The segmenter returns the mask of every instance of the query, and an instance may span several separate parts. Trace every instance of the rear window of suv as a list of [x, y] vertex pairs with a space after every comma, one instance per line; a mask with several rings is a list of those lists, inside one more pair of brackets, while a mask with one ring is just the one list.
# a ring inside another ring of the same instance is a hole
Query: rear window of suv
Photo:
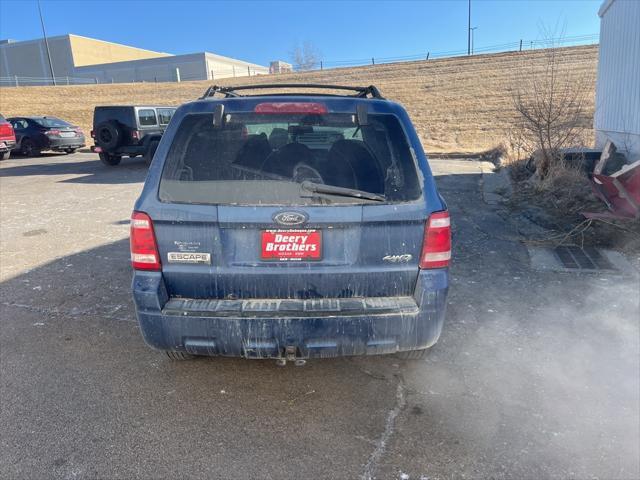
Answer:
[[[421, 191], [414, 158], [399, 120], [394, 115], [369, 114], [367, 125], [358, 126], [355, 114], [288, 114], [226, 113], [222, 127], [214, 127], [213, 114], [189, 114], [182, 120], [168, 153], [160, 183], [159, 194], [160, 201], [177, 203], [239, 205], [311, 205], [407, 202], [419, 198]], [[376, 194], [377, 200], [315, 192], [303, 187], [301, 183], [337, 187]]]
[[71, 125], [67, 122], [62, 120], [54, 117], [49, 117], [45, 118], [39, 118], [33, 119], [36, 123], [44, 127], [66, 127]]

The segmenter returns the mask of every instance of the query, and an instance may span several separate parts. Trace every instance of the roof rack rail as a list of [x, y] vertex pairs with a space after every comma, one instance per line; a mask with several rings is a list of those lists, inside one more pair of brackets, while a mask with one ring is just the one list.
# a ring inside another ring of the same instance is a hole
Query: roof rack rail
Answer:
[[[219, 86], [215, 85], [208, 87], [201, 99], [205, 99], [213, 96], [217, 93], [224, 95], [224, 98], [230, 98], [246, 96], [238, 94], [237, 91], [246, 90], [275, 89], [302, 88], [336, 90], [345, 90], [355, 92], [355, 95], [348, 95], [358, 98], [363, 98], [384, 99], [377, 88], [372, 85], [366, 87], [337, 85], [315, 84], [262, 84], [260, 85], [245, 85], [233, 87], [231, 86]], [[302, 93], [302, 95], [316, 95], [311, 93]], [[292, 95], [290, 94], [275, 94], [278, 95]]]

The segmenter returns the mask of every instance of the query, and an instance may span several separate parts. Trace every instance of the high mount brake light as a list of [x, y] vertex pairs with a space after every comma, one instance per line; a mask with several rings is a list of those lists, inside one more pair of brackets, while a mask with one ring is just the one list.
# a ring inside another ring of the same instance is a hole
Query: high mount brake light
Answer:
[[155, 237], [152, 220], [146, 213], [140, 212], [133, 212], [131, 219], [130, 230], [130, 246], [132, 267], [139, 270], [158, 271], [161, 269], [160, 258]]
[[432, 213], [425, 227], [425, 231], [419, 267], [423, 269], [443, 268], [449, 266], [451, 257], [451, 236], [450, 219], [448, 211], [441, 211]]
[[296, 114], [300, 113], [307, 114], [317, 114], [319, 115], [329, 113], [325, 104], [313, 102], [271, 102], [267, 103], [261, 103], [257, 105], [254, 110], [255, 113], [270, 114]]

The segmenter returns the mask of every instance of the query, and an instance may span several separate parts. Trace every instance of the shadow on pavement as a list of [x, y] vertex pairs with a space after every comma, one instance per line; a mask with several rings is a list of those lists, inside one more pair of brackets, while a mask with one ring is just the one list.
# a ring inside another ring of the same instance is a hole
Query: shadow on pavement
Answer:
[[175, 363], [145, 345], [138, 329], [131, 300], [128, 240], [124, 240], [61, 258], [0, 283], [2, 326], [0, 334], [2, 448], [0, 452], [0, 478], [14, 478], [27, 471], [30, 478], [68, 478], [82, 471], [81, 477], [132, 477], [173, 478], [187, 474], [191, 478], [227, 478], [232, 471], [235, 478], [318, 478], [318, 472], [337, 471], [345, 478], [358, 478], [384, 427], [387, 413], [396, 402], [398, 360], [392, 357], [311, 361], [306, 367], [276, 367], [275, 362], [217, 358]]
[[[6, 166], [6, 163], [0, 164], [0, 177], [64, 175], [82, 175], [82, 176], [60, 180], [61, 183], [106, 184], [138, 183], [144, 181], [148, 168], [146, 164], [142, 158], [129, 159], [125, 157], [118, 166], [110, 167], [104, 165], [98, 160], [91, 157], [84, 161], [70, 161], [67, 155], [45, 155], [41, 156], [34, 158], [24, 158], [30, 164]], [[10, 159], [17, 162], [24, 156]], [[55, 161], [62, 158], [64, 161]]]

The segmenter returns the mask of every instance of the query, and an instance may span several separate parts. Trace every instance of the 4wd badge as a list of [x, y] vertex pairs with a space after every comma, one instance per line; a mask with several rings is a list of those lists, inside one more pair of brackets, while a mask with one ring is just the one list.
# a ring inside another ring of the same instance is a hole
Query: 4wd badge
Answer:
[[189, 252], [168, 252], [168, 259], [169, 263], [178, 263], [201, 264], [211, 264], [211, 256], [209, 253]]
[[387, 262], [398, 263], [407, 263], [414, 257], [410, 254], [400, 254], [398, 255], [388, 255], [384, 256], [382, 260]]

